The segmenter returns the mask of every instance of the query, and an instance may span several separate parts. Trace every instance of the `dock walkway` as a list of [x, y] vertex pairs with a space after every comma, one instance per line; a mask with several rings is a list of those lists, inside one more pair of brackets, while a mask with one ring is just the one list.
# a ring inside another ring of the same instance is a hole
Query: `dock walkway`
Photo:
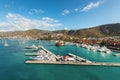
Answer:
[[47, 53], [52, 55], [57, 58], [59, 57], [57, 56], [53, 53], [43, 47], [42, 48], [43, 50], [47, 52]]

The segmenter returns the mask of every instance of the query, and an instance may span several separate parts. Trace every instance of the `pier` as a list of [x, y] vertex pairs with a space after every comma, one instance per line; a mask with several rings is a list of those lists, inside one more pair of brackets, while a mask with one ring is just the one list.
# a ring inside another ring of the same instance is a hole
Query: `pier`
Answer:
[[115, 63], [101, 62], [93, 62], [89, 63], [81, 62], [82, 63], [78, 62], [65, 62], [51, 61], [47, 61], [43, 60], [39, 61], [33, 61], [29, 60], [24, 63], [31, 64], [53, 64], [66, 65], [75, 65], [88, 66], [107, 66], [116, 67], [120, 67], [120, 63]]
[[45, 51], [49, 54], [55, 56], [53, 57], [58, 58], [58, 56], [57, 56], [53, 53], [43, 47], [41, 49]]

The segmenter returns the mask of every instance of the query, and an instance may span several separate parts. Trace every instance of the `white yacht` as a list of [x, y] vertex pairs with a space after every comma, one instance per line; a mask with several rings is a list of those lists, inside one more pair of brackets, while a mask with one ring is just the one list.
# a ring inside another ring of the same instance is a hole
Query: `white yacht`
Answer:
[[6, 40], [4, 43], [4, 46], [7, 46], [5, 47], [9, 46]]
[[111, 53], [111, 50], [104, 46], [102, 47], [101, 47], [96, 51], [107, 53]]

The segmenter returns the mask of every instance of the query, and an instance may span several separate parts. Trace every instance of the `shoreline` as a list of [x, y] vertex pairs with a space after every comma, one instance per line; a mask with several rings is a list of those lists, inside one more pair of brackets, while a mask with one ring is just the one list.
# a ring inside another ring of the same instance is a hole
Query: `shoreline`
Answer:
[[[28, 40], [32, 40], [39, 41], [41, 39], [37, 39], [31, 38], [30, 39], [22, 37], [23, 38], [19, 38], [9, 37], [3, 37], [5, 38], [0, 38], [0, 40], [5, 39], [21, 39], [25, 40], [23, 39]], [[81, 44], [85, 44], [83, 43], [76, 43], [72, 41], [73, 42], [67, 41], [65, 41], [63, 40], [66, 46], [67, 45], [74, 45], [79, 44], [77, 45]], [[106, 47], [112, 51], [119, 53], [120, 53], [120, 50], [116, 49], [118, 48], [112, 48]], [[43, 41], [55, 42], [55, 43], [60, 40], [45, 40]], [[92, 45], [93, 45], [93, 44], [92, 43]]]

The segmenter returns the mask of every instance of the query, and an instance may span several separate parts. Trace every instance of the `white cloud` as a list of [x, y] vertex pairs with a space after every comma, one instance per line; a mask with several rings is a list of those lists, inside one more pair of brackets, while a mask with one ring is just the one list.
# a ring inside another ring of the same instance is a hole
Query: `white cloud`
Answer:
[[94, 3], [94, 2], [89, 3], [88, 5], [84, 7], [81, 11], [84, 12], [88, 11], [92, 9], [100, 6], [103, 2], [102, 1], [98, 1]]
[[52, 22], [59, 22], [59, 20], [56, 20], [49, 17], [43, 17], [42, 19], [43, 21]]
[[62, 12], [62, 15], [66, 15], [70, 13], [70, 11], [66, 9]]
[[28, 13], [31, 15], [44, 13], [45, 12], [41, 9], [30, 9], [30, 11]]
[[65, 15], [71, 14], [75, 12], [79, 12], [81, 10], [77, 8], [69, 10], [68, 9], [64, 9], [62, 13], [60, 14], [64, 16]]
[[46, 17], [41, 18], [43, 19], [35, 20], [26, 18], [18, 14], [16, 14], [8, 13], [6, 17], [7, 21], [8, 22], [0, 22], [0, 30], [3, 31], [10, 31], [23, 30], [21, 31], [25, 30], [34, 29], [39, 29], [53, 27], [61, 26], [63, 24], [59, 23], [59, 21], [52, 18]]

